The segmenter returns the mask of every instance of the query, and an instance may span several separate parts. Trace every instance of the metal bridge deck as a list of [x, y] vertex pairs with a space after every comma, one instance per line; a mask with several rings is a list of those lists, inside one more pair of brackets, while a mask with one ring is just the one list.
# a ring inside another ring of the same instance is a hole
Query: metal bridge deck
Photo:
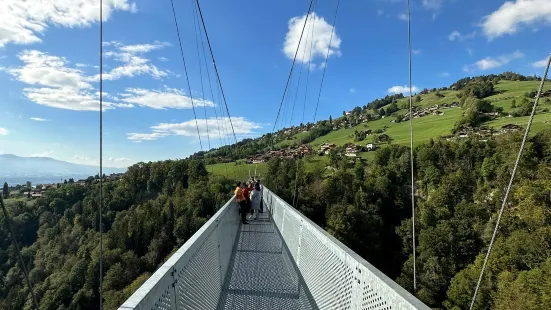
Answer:
[[235, 309], [296, 309], [303, 308], [304, 301], [311, 298], [303, 298], [310, 294], [305, 289], [302, 279], [275, 225], [269, 218], [269, 214], [265, 211], [258, 220], [250, 220], [248, 225], [241, 225], [239, 230], [238, 239], [229, 268], [223, 291], [218, 308], [226, 310]]

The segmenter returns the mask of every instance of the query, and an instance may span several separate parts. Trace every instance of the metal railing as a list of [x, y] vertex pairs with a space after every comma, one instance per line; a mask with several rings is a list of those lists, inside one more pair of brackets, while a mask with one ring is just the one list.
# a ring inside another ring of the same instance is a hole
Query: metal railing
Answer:
[[309, 291], [315, 301], [317, 309], [360, 309], [365, 310], [430, 309], [415, 297], [335, 238], [268, 189], [264, 187], [263, 197], [265, 205], [272, 214], [272, 218], [280, 233]]
[[[306, 286], [308, 294], [298, 294], [300, 309], [360, 309], [364, 310], [429, 309], [411, 294], [303, 215], [265, 187], [263, 191], [264, 208], [268, 210], [281, 238], [291, 265], [295, 266], [300, 282]], [[225, 292], [227, 277], [231, 272], [230, 262], [235, 254], [233, 250], [239, 233], [239, 217], [233, 197], [130, 297], [119, 309], [217, 309]]]
[[237, 236], [240, 221], [236, 203], [233, 197], [211, 218], [180, 248], [118, 309], [202, 309], [209, 310], [217, 307]]

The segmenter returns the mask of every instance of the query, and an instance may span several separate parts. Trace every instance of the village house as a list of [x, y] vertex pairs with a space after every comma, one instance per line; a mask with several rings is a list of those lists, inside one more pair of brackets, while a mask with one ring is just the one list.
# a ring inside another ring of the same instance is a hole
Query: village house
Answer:
[[53, 189], [57, 189], [57, 184], [51, 183], [53, 184], [43, 184], [41, 187], [42, 190]]
[[336, 146], [335, 144], [331, 144], [325, 143], [320, 146], [320, 152], [322, 152], [326, 155], [328, 155], [329, 154], [331, 149], [335, 148]]
[[320, 146], [320, 150], [323, 151], [329, 148], [331, 149], [336, 147], [336, 145], [334, 144], [325, 143]]
[[356, 145], [351, 145], [347, 147], [345, 151], [345, 156], [350, 157], [357, 157], [357, 155], [359, 151]]
[[377, 149], [377, 148], [376, 144], [370, 143], [366, 145], [366, 150], [369, 151], [373, 151]]
[[501, 127], [502, 131], [503, 132], [505, 133], [518, 131], [522, 130], [522, 126], [521, 126], [514, 124], [508, 124]]
[[311, 152], [311, 148], [308, 145], [302, 144], [298, 149], [300, 153], [305, 154], [307, 154]]

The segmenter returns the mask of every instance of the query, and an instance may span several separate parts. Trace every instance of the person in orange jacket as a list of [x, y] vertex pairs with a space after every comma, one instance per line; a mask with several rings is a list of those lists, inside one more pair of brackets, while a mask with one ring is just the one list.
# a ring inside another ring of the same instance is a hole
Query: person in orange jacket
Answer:
[[240, 211], [241, 219], [243, 224], [248, 224], [247, 220], [246, 222], [246, 217], [248, 210], [247, 205], [248, 207], [248, 202], [241, 187], [241, 182], [237, 182], [237, 186], [234, 192], [236, 199], [236, 200], [240, 207]]

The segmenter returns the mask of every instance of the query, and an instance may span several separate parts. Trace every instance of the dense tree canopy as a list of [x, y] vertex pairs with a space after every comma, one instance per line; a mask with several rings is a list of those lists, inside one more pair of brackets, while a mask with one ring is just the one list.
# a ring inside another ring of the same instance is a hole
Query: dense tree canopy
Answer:
[[[221, 178], [209, 178], [203, 163], [196, 160], [179, 160], [150, 163], [139, 163], [130, 167], [121, 181], [105, 181], [104, 186], [104, 207], [103, 211], [104, 239], [104, 287], [105, 309], [115, 309], [148, 278], [171, 252], [186, 241], [229, 198], [232, 186], [229, 180]], [[50, 191], [37, 201], [7, 201], [17, 239], [22, 249], [23, 258], [29, 266], [31, 279], [42, 309], [98, 309], [99, 264], [98, 201], [99, 182], [92, 182], [87, 188], [70, 182]], [[6, 227], [0, 226], [0, 309], [31, 309], [31, 299], [12, 243]]]
[[[469, 139], [458, 142], [434, 141], [418, 146], [415, 151], [417, 266], [417, 291], [413, 290], [413, 274], [411, 218], [409, 149], [393, 144], [377, 151], [374, 159], [365, 164], [358, 160], [352, 165], [348, 159], [335, 157], [332, 169], [308, 171], [292, 160], [274, 160], [269, 163], [269, 177], [265, 183], [288, 201], [293, 201], [295, 185], [298, 181], [298, 209], [430, 306], [436, 309], [464, 309], [468, 308], [485, 253], [496, 221], [496, 217], [521, 139], [521, 133], [497, 137], [484, 142]], [[549, 309], [550, 293], [551, 249], [551, 179], [549, 172], [551, 161], [551, 129], [537, 134], [528, 141], [519, 168], [512, 192], [474, 309]]]

